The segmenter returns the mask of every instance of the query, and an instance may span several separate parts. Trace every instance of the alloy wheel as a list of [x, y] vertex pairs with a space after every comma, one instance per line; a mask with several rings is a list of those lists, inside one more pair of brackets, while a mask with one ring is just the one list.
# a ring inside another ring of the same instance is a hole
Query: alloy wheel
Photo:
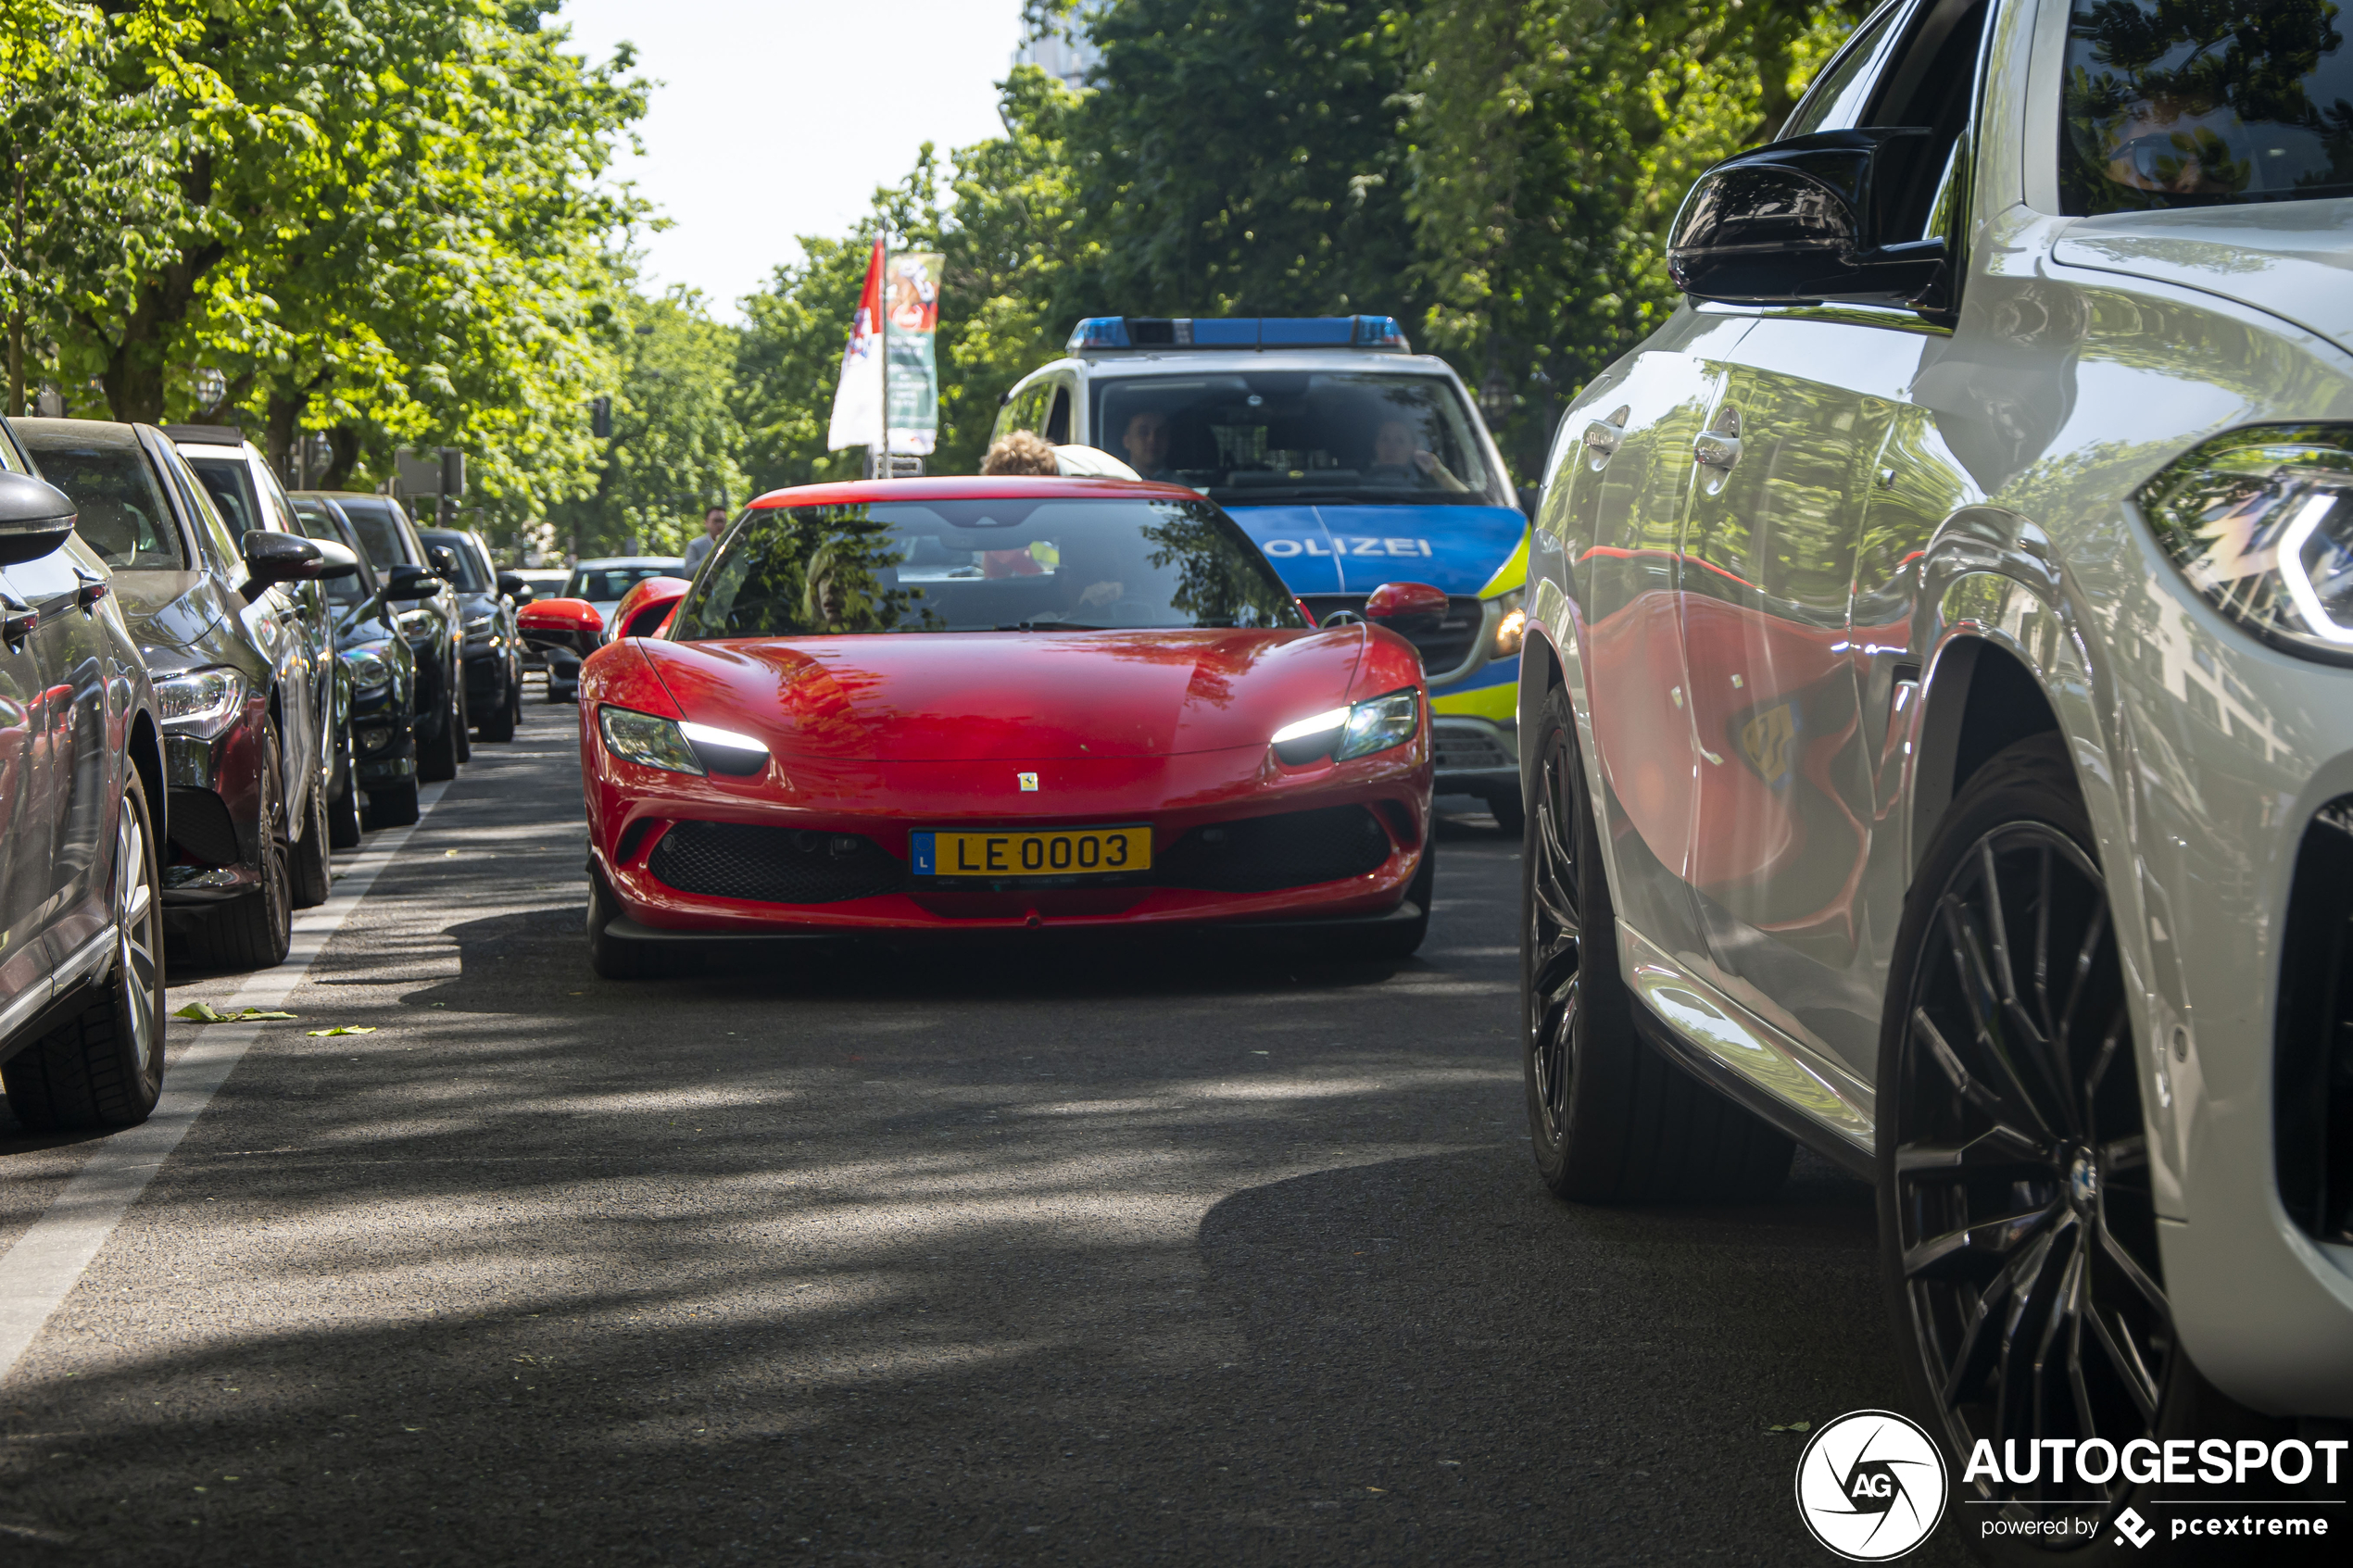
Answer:
[[135, 1060], [151, 1079], [160, 1074], [160, 1053], [157, 1038], [160, 985], [158, 911], [152, 879], [148, 873], [147, 836], [137, 813], [127, 800], [121, 810], [118, 834], [115, 915], [118, 933], [118, 967], [125, 1002], [129, 1009]]
[[1566, 1135], [1576, 1032], [1579, 1023], [1582, 970], [1581, 883], [1575, 849], [1583, 802], [1581, 782], [1566, 730], [1552, 733], [1541, 759], [1539, 785], [1528, 848], [1529, 886], [1525, 939], [1527, 1034], [1537, 1104], [1546, 1135], [1556, 1147]]
[[[2175, 1345], [2158, 1257], [2144, 1123], [2120, 961], [2102, 873], [2075, 841], [2055, 827], [2030, 821], [1999, 826], [1969, 847], [1946, 882], [1912, 978], [1893, 1100], [1894, 1208], [1909, 1327], [1954, 1451], [1966, 1456], [1981, 1437], [2032, 1456], [2036, 1439], [2105, 1440], [2116, 1448], [2153, 1433]], [[2054, 1479], [2046, 1464], [2029, 1481], [1976, 1482], [1981, 1498], [2045, 1504], [2075, 1502], [2097, 1518], [2130, 1485], [2120, 1473], [2104, 1485]]]

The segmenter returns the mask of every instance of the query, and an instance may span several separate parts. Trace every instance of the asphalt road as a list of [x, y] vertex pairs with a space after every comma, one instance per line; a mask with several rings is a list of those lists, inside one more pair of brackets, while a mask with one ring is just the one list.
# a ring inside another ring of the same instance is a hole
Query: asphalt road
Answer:
[[[1552, 1201], [1529, 1166], [1515, 1032], [1516, 853], [1480, 814], [1449, 819], [1431, 942], [1403, 967], [1335, 966], [1155, 945], [804, 956], [672, 983], [605, 984], [590, 974], [579, 929], [585, 884], [573, 712], [535, 704], [516, 745], [484, 746], [290, 995], [298, 1022], [268, 1024], [0, 1388], [0, 1561], [15, 1563], [1131, 1563], [1822, 1562], [1791, 1500], [1800, 1440], [1765, 1428], [1890, 1402], [1896, 1374], [1876, 1291], [1868, 1190], [1808, 1158], [1771, 1206], [1601, 1211]], [[0, 1250], [22, 1236], [103, 1139], [34, 1140], [0, 1112]], [[220, 976], [173, 987], [172, 1006], [237, 990]], [[1957, 1561], [1951, 1522], [1915, 1561]]]

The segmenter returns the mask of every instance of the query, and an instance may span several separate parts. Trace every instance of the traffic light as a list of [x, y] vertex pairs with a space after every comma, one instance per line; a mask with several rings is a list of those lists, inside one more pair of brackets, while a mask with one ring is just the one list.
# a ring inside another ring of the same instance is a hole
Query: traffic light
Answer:
[[611, 412], [611, 398], [606, 395], [593, 398], [591, 405], [592, 423], [592, 434], [598, 439], [610, 439], [613, 433]]

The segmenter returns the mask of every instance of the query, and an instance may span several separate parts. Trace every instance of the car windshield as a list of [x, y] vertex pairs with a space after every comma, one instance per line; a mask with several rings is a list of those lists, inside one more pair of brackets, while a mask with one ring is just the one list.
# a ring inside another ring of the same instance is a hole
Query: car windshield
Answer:
[[2184, 0], [2075, 0], [2070, 23], [2061, 150], [2066, 212], [2077, 214], [2320, 198], [2353, 194], [2353, 60], [2337, 5], [2329, 0], [2267, 0], [2239, 4], [2189, 4]]
[[583, 566], [575, 569], [561, 596], [583, 599], [594, 602], [617, 602], [639, 583], [657, 576], [686, 576], [684, 560], [619, 566]]
[[45, 478], [74, 501], [77, 510], [75, 533], [117, 571], [179, 571], [186, 568], [181, 538], [147, 456], [133, 444], [92, 444], [35, 439], [30, 442]]
[[1007, 497], [755, 509], [730, 532], [675, 622], [678, 640], [907, 632], [1304, 627], [1306, 621], [1270, 565], [1230, 519], [1207, 502], [1165, 499]]
[[[348, 542], [322, 503], [312, 500], [295, 499], [290, 502], [298, 525], [305, 535], [312, 539], [348, 546]], [[359, 572], [343, 576], [321, 579], [321, 583], [330, 599], [340, 607], [352, 608], [365, 601], [372, 593], [364, 564]]]
[[429, 530], [420, 535], [430, 545], [448, 548], [459, 565], [455, 586], [467, 593], [485, 593], [490, 591], [491, 583], [470, 538], [462, 533], [446, 530]]
[[1253, 371], [1101, 379], [1094, 383], [1093, 444], [1123, 459], [1142, 477], [1189, 484], [1227, 506], [1300, 499], [1338, 502], [1507, 504], [1487, 469], [1466, 409], [1452, 383], [1440, 376], [1351, 371]]

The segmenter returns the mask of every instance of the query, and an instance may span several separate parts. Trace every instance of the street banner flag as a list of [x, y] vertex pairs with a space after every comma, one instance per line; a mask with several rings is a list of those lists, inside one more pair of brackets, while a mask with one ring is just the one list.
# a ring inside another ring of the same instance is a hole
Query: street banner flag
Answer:
[[844, 356], [829, 429], [828, 446], [832, 451], [852, 446], [872, 446], [876, 442], [883, 423], [884, 380], [881, 345], [884, 244], [875, 241]]
[[893, 454], [929, 455], [936, 449], [939, 393], [936, 344], [943, 257], [934, 253], [906, 253], [889, 257], [887, 355], [888, 372], [889, 445]]

